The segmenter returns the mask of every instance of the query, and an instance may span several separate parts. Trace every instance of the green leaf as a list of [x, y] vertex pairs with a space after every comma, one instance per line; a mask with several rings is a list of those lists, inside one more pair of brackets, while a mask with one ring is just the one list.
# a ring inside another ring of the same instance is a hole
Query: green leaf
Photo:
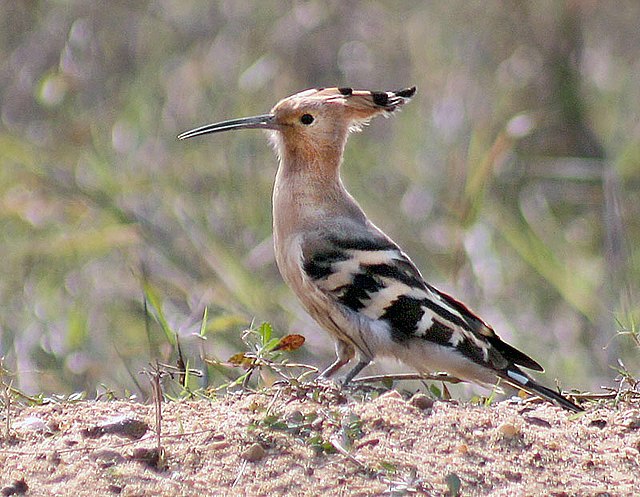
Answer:
[[176, 338], [176, 334], [169, 325], [161, 309], [161, 301], [153, 288], [147, 281], [143, 285], [144, 296], [148, 304], [154, 312], [153, 315], [156, 320], [160, 325], [168, 341], [172, 346], [176, 346], [177, 342]]
[[264, 341], [263, 344], [261, 348], [265, 351], [269, 352], [274, 351], [280, 342], [280, 339], [276, 338], [271, 338], [270, 340], [265, 343]]
[[326, 441], [321, 444], [322, 449], [325, 453], [329, 454], [333, 454], [337, 452], [337, 451], [334, 445], [329, 441]]
[[266, 344], [270, 341], [272, 337], [273, 329], [271, 325], [267, 322], [263, 322], [260, 326], [258, 330], [259, 335], [261, 339], [262, 344]]
[[190, 369], [190, 363], [188, 358], [184, 369], [184, 377], [182, 386], [184, 389], [188, 389], [191, 378]]
[[574, 421], [580, 418], [586, 414], [588, 412], [586, 411], [580, 411], [582, 412], [573, 413], [570, 415], [569, 415], [567, 419], [570, 421]]
[[389, 378], [383, 378], [381, 383], [386, 389], [391, 390], [393, 387], [394, 382], [393, 379]]
[[201, 336], [205, 336], [207, 329], [208, 311], [208, 307], [205, 306], [199, 334]]
[[436, 385], [432, 384], [429, 386], [429, 390], [436, 398], [441, 399], [442, 399], [442, 393], [438, 387]]
[[395, 473], [397, 472], [397, 468], [393, 463], [385, 461], [380, 461], [382, 462], [379, 462], [380, 467], [386, 472], [389, 473]]

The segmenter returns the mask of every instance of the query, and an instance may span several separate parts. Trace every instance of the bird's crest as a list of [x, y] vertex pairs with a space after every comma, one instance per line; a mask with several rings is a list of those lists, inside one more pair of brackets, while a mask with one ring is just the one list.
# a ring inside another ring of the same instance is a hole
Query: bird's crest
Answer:
[[276, 113], [284, 108], [291, 109], [307, 108], [316, 106], [321, 107], [327, 105], [338, 105], [346, 111], [348, 116], [353, 122], [353, 127], [358, 129], [360, 125], [365, 124], [372, 118], [380, 114], [387, 116], [398, 110], [413, 97], [416, 91], [416, 86], [404, 89], [393, 91], [356, 90], [349, 87], [337, 87], [308, 89], [281, 100], [274, 108], [272, 112]]
[[351, 109], [367, 112], [375, 111], [394, 112], [413, 97], [416, 91], [416, 86], [410, 88], [394, 91], [355, 90], [348, 87], [337, 87], [308, 89], [293, 95], [280, 102], [289, 101], [303, 100], [308, 102], [314, 100], [324, 103], [337, 102]]

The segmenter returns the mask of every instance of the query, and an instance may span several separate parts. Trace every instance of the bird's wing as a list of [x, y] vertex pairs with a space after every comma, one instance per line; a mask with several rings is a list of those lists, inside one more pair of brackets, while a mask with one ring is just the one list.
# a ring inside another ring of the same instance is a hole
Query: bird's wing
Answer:
[[447, 294], [426, 283], [413, 263], [396, 244], [374, 227], [364, 230], [357, 227], [340, 230], [332, 230], [331, 234], [312, 234], [302, 241], [303, 271], [310, 283], [338, 304], [373, 321], [381, 320], [387, 323], [393, 340], [399, 343], [418, 338], [454, 349], [461, 355], [478, 364], [486, 366], [499, 372], [514, 364], [538, 371], [544, 370], [536, 361], [501, 340], [490, 326], [463, 304]]

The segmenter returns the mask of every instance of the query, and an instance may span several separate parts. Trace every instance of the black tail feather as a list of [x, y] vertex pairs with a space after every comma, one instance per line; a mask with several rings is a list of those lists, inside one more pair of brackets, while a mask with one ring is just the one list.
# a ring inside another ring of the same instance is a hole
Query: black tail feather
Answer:
[[520, 389], [549, 401], [567, 410], [574, 412], [582, 412], [585, 410], [559, 393], [552, 390], [538, 383], [516, 367], [512, 367], [504, 372], [501, 376], [503, 380], [515, 388]]

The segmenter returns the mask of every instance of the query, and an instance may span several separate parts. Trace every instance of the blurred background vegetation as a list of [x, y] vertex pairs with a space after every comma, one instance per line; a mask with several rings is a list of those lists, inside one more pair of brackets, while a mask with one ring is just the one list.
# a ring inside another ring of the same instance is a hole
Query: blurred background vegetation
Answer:
[[[270, 193], [277, 162], [262, 132], [248, 131], [178, 142], [177, 133], [212, 121], [263, 113], [280, 99], [308, 87], [334, 85], [386, 90], [418, 85], [418, 95], [394, 120], [379, 120], [350, 140], [344, 167], [345, 183], [377, 224], [403, 245], [430, 282], [467, 302], [509, 340], [547, 365], [546, 384], [560, 377], [564, 386], [591, 389], [612, 384], [618, 359], [636, 373], [640, 367], [639, 350], [629, 332], [639, 321], [640, 241], [640, 3], [632, 1], [371, 1], [112, 0], [108, 2], [0, 0], [0, 353], [22, 391], [65, 393], [106, 388], [139, 392], [139, 371], [155, 358], [174, 362], [173, 349], [155, 321], [147, 328], [142, 287], [147, 285], [192, 362], [203, 356], [225, 359], [240, 349], [240, 332], [252, 322], [270, 321], [279, 333], [303, 333], [308, 341], [296, 358], [323, 367], [334, 355], [329, 338], [306, 316], [278, 275], [272, 251]], [[197, 337], [205, 306], [209, 309], [207, 341]]]

